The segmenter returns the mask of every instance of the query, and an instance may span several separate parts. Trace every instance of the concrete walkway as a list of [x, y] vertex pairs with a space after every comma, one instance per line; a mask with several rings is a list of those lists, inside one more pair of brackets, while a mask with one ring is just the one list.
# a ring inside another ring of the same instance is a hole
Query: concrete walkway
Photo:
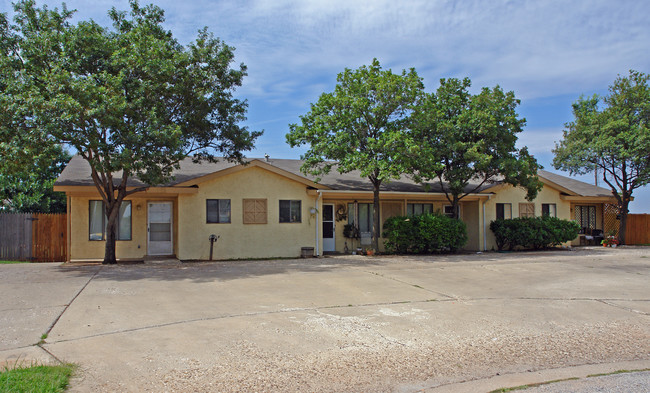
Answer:
[[[58, 359], [79, 363], [81, 371], [70, 391], [370, 391], [483, 391], [552, 379], [556, 372], [579, 376], [582, 366], [609, 370], [650, 367], [650, 248], [591, 249], [579, 251], [410, 257], [334, 257], [325, 259], [114, 266], [0, 265], [0, 295], [6, 300], [0, 313], [3, 331], [11, 327], [12, 335], [0, 339], [1, 358], [48, 359], [47, 351]], [[33, 347], [54, 322], [44, 345]]]

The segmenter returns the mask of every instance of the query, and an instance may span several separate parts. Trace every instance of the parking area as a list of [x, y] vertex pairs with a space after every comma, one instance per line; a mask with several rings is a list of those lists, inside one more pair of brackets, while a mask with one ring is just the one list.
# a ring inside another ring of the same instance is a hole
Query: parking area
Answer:
[[[379, 257], [343, 256], [301, 260], [243, 261], [162, 265], [75, 266], [21, 264], [0, 266], [0, 294], [4, 300], [0, 314], [4, 334], [0, 342], [0, 359], [60, 359], [81, 365], [70, 391], [456, 391], [494, 388], [547, 378], [548, 370], [576, 370], [580, 367], [611, 369], [650, 368], [650, 248], [621, 248], [616, 249], [588, 248], [571, 251], [523, 253], [492, 253], [447, 256]], [[50, 326], [54, 325], [41, 346], [34, 346]]]

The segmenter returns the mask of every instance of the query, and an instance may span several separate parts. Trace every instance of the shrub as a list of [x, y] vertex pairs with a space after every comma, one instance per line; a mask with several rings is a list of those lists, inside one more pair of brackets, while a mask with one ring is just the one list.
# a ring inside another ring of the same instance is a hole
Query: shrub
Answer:
[[496, 220], [490, 223], [490, 228], [495, 236], [498, 249], [501, 250], [507, 247], [511, 250], [518, 247], [538, 249], [558, 245], [576, 238], [580, 229], [579, 225], [576, 222], [547, 216], [545, 217], [502, 219]]
[[389, 218], [384, 222], [383, 235], [386, 239], [385, 243], [386, 251], [392, 253], [426, 253], [446, 251], [454, 252], [465, 245], [467, 240], [466, 226], [462, 221], [450, 218], [439, 213], [434, 213], [408, 217], [402, 216]]

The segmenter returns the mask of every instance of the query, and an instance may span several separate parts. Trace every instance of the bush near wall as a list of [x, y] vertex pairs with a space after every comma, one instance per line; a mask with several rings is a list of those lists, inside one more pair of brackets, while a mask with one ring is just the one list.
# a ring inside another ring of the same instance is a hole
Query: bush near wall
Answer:
[[384, 222], [383, 235], [386, 239], [385, 244], [386, 251], [390, 253], [413, 253], [417, 254], [449, 251], [453, 252], [465, 245], [468, 239], [465, 225], [462, 221], [450, 218], [439, 213], [434, 213], [408, 217], [404, 216], [391, 217]]
[[524, 218], [502, 219], [496, 220], [490, 223], [490, 228], [495, 236], [498, 249], [501, 250], [507, 248], [511, 250], [517, 247], [538, 249], [546, 247], [556, 246], [576, 238], [580, 230], [579, 224], [573, 221], [565, 220], [553, 217], [528, 217]]

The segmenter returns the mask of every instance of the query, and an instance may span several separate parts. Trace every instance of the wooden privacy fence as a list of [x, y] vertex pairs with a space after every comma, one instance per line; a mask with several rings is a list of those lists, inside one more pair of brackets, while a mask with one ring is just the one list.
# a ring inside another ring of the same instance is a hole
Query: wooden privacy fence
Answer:
[[18, 213], [0, 213], [0, 260], [21, 260], [39, 262], [65, 261], [67, 254], [67, 225], [66, 214]]
[[626, 226], [626, 244], [631, 245], [635, 245], [650, 244], [650, 214], [628, 214]]

